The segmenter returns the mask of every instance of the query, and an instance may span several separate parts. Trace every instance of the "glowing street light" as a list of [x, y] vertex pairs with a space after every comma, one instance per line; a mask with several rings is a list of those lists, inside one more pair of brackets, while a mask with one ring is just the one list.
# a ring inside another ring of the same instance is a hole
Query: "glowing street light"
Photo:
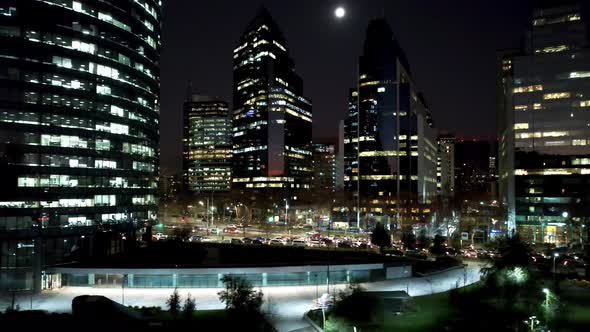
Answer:
[[343, 19], [346, 14], [346, 10], [342, 7], [337, 7], [334, 12], [335, 17], [339, 19]]
[[557, 273], [556, 272], [556, 258], [559, 257], [559, 252], [558, 254], [557, 252], [553, 254], [553, 274]]
[[529, 326], [530, 330], [531, 331], [535, 331], [536, 328], [540, 322], [537, 318], [536, 316], [532, 316], [527, 319], [529, 320], [525, 320], [524, 323]]

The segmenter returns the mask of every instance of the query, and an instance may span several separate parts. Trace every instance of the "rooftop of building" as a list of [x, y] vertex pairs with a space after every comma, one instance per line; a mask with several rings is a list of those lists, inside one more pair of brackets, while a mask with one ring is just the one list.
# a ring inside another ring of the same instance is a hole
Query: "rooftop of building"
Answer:
[[218, 268], [241, 267], [272, 267], [314, 265], [385, 264], [394, 266], [408, 264], [409, 260], [402, 257], [386, 257], [373, 252], [362, 251], [325, 249], [308, 249], [300, 247], [253, 245], [207, 244], [170, 241], [166, 242], [153, 242], [142, 248], [138, 248], [127, 253], [114, 255], [106, 257], [96, 257], [76, 262], [60, 265], [60, 267], [77, 268], [135, 268], [139, 269], [160, 268]]

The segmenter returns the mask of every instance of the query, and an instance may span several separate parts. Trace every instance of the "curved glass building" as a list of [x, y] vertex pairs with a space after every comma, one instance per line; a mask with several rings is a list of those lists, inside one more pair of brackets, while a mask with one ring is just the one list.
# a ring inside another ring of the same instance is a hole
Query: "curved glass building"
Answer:
[[[110, 224], [132, 225], [155, 216], [158, 165], [159, 121], [159, 64], [161, 3], [154, 0], [119, 0], [115, 1], [69, 0], [7, 0], [0, 3], [0, 168], [3, 186], [0, 195], [0, 286], [5, 289], [33, 289], [32, 280], [41, 280], [43, 266], [96, 250], [100, 245], [92, 243], [98, 225]], [[108, 253], [116, 250], [118, 241], [110, 240], [104, 247]]]

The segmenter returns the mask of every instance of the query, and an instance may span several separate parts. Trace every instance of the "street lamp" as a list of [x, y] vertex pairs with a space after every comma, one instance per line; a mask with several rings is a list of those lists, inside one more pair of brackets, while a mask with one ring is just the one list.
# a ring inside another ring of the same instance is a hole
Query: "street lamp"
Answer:
[[536, 325], [538, 325], [540, 322], [537, 318], [536, 316], [532, 316], [528, 318], [530, 319], [524, 321], [525, 324], [529, 326], [530, 330], [531, 331], [535, 331]]
[[[209, 217], [209, 198], [206, 198], [206, 225], [207, 235], [209, 235], [209, 222], [210, 224]], [[201, 206], [205, 206], [205, 205], [202, 200], [198, 202]]]
[[545, 295], [545, 307], [547, 308], [549, 304], [550, 292], [548, 288], [543, 288], [542, 291]]
[[558, 254], [557, 252], [553, 254], [553, 273], [555, 276], [556, 272], [556, 258], [559, 257], [559, 252]]
[[288, 209], [289, 207], [287, 199], [285, 199], [285, 227], [286, 227], [288, 232], [289, 232], [288, 221]]

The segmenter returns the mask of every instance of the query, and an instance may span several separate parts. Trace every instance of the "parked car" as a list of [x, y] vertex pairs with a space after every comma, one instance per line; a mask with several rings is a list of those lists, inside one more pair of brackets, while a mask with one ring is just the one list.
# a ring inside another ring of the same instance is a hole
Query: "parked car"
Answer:
[[347, 241], [340, 241], [337, 246], [339, 247], [337, 248], [352, 248], [352, 246], [351, 242]]
[[296, 240], [292, 240], [291, 243], [292, 246], [303, 247], [307, 246], [306, 245], [306, 242], [304, 240], [300, 239], [294, 239]]
[[321, 246], [321, 244], [320, 240], [316, 239], [310, 239], [307, 244], [308, 246], [313, 247], [317, 247]]
[[331, 239], [327, 238], [322, 238], [320, 241], [321, 246], [331, 246], [333, 245], [333, 241]]
[[270, 245], [285, 245], [286, 243], [286, 241], [280, 238], [274, 238], [276, 239], [271, 239], [269, 242]]
[[252, 244], [253, 240], [250, 238], [246, 237], [242, 239], [242, 243], [247, 244]]
[[406, 250], [404, 255], [407, 257], [411, 258], [422, 259], [426, 259], [427, 257], [427, 256], [423, 251], [417, 250]]
[[158, 232], [160, 233], [157, 233], [153, 236], [157, 239], [155, 240], [164, 240], [168, 239], [168, 235], [162, 234], [164, 233]]
[[190, 242], [201, 242], [202, 236], [198, 235], [193, 235], [187, 240]]
[[229, 243], [234, 244], [243, 244], [242, 240], [235, 238], [233, 238], [229, 241], [232, 241]]
[[402, 251], [398, 249], [387, 249], [383, 251], [386, 256], [393, 256], [400, 257], [404, 255]]
[[223, 228], [223, 233], [233, 233], [237, 232], [237, 228], [235, 227], [228, 227], [230, 226]]

